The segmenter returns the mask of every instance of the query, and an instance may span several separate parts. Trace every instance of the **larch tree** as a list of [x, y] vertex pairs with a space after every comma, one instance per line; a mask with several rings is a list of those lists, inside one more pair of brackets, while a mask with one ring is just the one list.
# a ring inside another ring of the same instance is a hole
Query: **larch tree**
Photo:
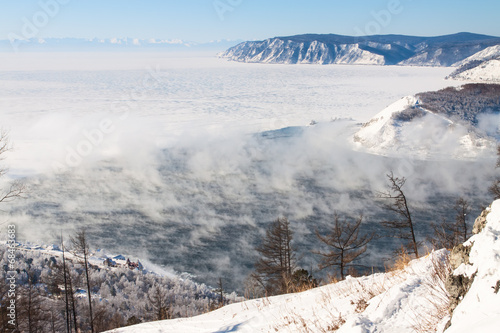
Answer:
[[449, 221], [444, 218], [440, 224], [431, 223], [430, 225], [433, 231], [433, 235], [429, 239], [429, 240], [435, 248], [444, 248], [451, 249], [455, 246], [466, 241], [469, 235], [468, 231], [469, 229], [467, 222], [468, 215], [470, 212], [470, 205], [468, 201], [462, 197], [457, 199], [453, 208], [456, 212], [455, 221]]
[[461, 197], [455, 202], [454, 209], [456, 212], [455, 222], [456, 228], [457, 244], [461, 242], [466, 242], [469, 236], [468, 232], [469, 228], [467, 223], [467, 219], [470, 212], [470, 204], [465, 198]]
[[158, 284], [156, 284], [150, 291], [147, 295], [148, 302], [152, 309], [154, 314], [154, 320], [160, 320], [171, 319], [171, 311], [170, 306], [168, 300], [168, 294], [164, 287]]
[[[489, 191], [494, 197], [495, 201], [496, 199], [500, 199], [500, 178], [497, 177], [492, 185], [490, 186]], [[496, 164], [496, 168], [500, 168], [500, 144], [497, 149], [497, 151], [498, 159]]]
[[386, 191], [378, 192], [378, 197], [388, 202], [387, 204], [384, 204], [384, 208], [396, 214], [399, 218], [388, 220], [381, 222], [382, 226], [398, 231], [398, 237], [404, 240], [408, 241], [408, 248], [410, 253], [414, 253], [417, 259], [419, 257], [418, 248], [418, 244], [416, 238], [414, 222], [411, 215], [407, 198], [403, 191], [403, 187], [407, 181], [405, 177], [400, 178], [394, 175], [391, 170], [390, 174], [386, 175], [389, 181], [389, 185]]
[[295, 254], [292, 246], [293, 234], [288, 219], [284, 217], [280, 217], [270, 224], [262, 243], [256, 249], [260, 256], [255, 265], [256, 272], [253, 277], [262, 285], [267, 294], [281, 294], [291, 292], [291, 280], [293, 271], [295, 267]]
[[[2, 278], [0, 282], [0, 330], [4, 331], [12, 330], [12, 325], [9, 323], [7, 307], [8, 304], [3, 302], [8, 302], [9, 298], [5, 296], [9, 289], [7, 286], [7, 281]], [[17, 198], [23, 197], [26, 189], [24, 184], [19, 181], [10, 182], [6, 188], [0, 188], [0, 203], [4, 203], [9, 202]], [[10, 150], [11, 148], [7, 132], [0, 130], [0, 161], [4, 159], [4, 154]], [[0, 167], [0, 180], [4, 177], [9, 169]], [[5, 253], [0, 250], [0, 259], [2, 259]], [[17, 326], [18, 322], [17, 320], [15, 330], [17, 331]], [[17, 314], [18, 308], [15, 309]]]
[[89, 245], [86, 233], [84, 229], [80, 229], [74, 236], [70, 238], [72, 244], [77, 256], [80, 256], [83, 260], [85, 275], [86, 282], [88, 303], [89, 309], [89, 321], [91, 332], [93, 333], [95, 332], [94, 328], [93, 317], [92, 305], [91, 288], [89, 274], [89, 265], [88, 260], [90, 252]]
[[[14, 181], [5, 189], [0, 190], [0, 203], [4, 202], [8, 202], [12, 200], [17, 198], [22, 197], [26, 190], [25, 186], [22, 182], [18, 181]], [[0, 131], [0, 160], [4, 159], [3, 155], [10, 150], [11, 146], [6, 132]], [[0, 178], [4, 177], [8, 170], [8, 169], [4, 168], [0, 168]]]
[[323, 244], [327, 246], [329, 250], [327, 252], [315, 251], [313, 253], [323, 256], [318, 268], [323, 269], [331, 267], [338, 267], [342, 281], [345, 277], [346, 268], [357, 266], [353, 263], [362, 257], [366, 251], [368, 243], [374, 238], [374, 234], [370, 233], [360, 234], [363, 217], [361, 215], [356, 221], [349, 221], [345, 219], [341, 221], [339, 215], [335, 213], [334, 218], [334, 222], [329, 232], [323, 235], [316, 229], [316, 236]]

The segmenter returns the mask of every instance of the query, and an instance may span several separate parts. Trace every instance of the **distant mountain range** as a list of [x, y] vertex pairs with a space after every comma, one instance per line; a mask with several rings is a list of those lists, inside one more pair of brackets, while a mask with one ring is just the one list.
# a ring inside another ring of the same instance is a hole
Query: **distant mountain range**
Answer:
[[134, 50], [168, 50], [185, 51], [194, 50], [220, 52], [242, 41], [221, 40], [204, 43], [191, 42], [182, 40], [150, 39], [124, 38], [108, 38], [104, 39], [96, 38], [89, 39], [79, 38], [30, 38], [32, 39], [4, 40], [0, 40], [0, 52], [21, 51], [93, 51]]
[[218, 55], [233, 61], [253, 63], [302, 64], [358, 64], [391, 65], [444, 66], [451, 66], [491, 46], [500, 45], [500, 38], [491, 36], [468, 33], [463, 33], [433, 37], [422, 37], [399, 35], [380, 35], [356, 37], [331, 34], [310, 34], [270, 38], [263, 41], [247, 41], [234, 46]]

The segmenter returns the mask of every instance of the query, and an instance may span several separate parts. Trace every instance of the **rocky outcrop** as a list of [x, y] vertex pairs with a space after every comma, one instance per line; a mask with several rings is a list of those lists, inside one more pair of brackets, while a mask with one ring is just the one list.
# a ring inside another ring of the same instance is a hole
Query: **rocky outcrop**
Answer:
[[[469, 290], [477, 273], [470, 273], [470, 270], [464, 269], [459, 270], [459, 268], [468, 267], [472, 267], [469, 259], [474, 242], [466, 242], [466, 243], [455, 246], [452, 250], [449, 257], [451, 270], [452, 272], [447, 278], [445, 284], [446, 289], [449, 295], [449, 311], [452, 316], [454, 309], [458, 306]], [[476, 219], [473, 228], [473, 234], [479, 234], [484, 228], [487, 221], [487, 216], [490, 212], [490, 208], [486, 208]], [[451, 321], [447, 323], [447, 327], [451, 326]], [[458, 275], [457, 271], [461, 271]]]
[[[461, 275], [450, 274], [446, 280], [445, 286], [449, 294], [450, 301], [449, 310], [450, 314], [452, 314], [454, 310], [458, 305], [470, 288], [474, 279], [474, 274], [470, 277], [465, 275], [459, 274]], [[449, 256], [450, 264], [452, 271], [454, 271], [463, 264], [466, 265], [470, 265], [469, 258], [470, 253], [472, 245], [470, 246], [465, 246], [461, 244], [455, 247], [454, 247]]]
[[484, 209], [481, 214], [477, 217], [473, 226], [473, 231], [472, 229], [473, 234], [477, 234], [482, 231], [484, 227], [486, 224], [486, 218], [490, 211], [489, 209]]

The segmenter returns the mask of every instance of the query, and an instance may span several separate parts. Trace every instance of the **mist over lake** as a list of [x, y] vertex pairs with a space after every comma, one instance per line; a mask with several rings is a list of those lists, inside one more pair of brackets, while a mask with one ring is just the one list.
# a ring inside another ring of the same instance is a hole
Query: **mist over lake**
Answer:
[[[481, 205], [488, 205], [487, 185], [493, 177], [495, 156], [481, 156], [474, 160], [418, 160], [405, 156], [391, 158], [354, 150], [349, 139], [361, 125], [385, 107], [404, 96], [457, 84], [443, 79], [451, 70], [444, 68], [303, 65], [297, 66], [230, 63], [216, 58], [163, 58], [143, 55], [124, 65], [112, 67], [111, 56], [101, 58], [106, 65], [83, 61], [81, 70], [71, 62], [30, 71], [4, 70], [0, 72], [0, 107], [4, 112], [2, 127], [9, 131], [14, 148], [4, 162], [10, 169], [9, 177], [25, 180], [30, 190], [26, 199], [10, 203], [3, 218], [17, 225], [20, 239], [55, 242], [61, 231], [69, 233], [80, 227], [87, 228], [93, 247], [150, 261], [167, 269], [193, 274], [200, 281], [212, 284], [221, 276], [228, 280], [228, 288], [241, 290], [241, 283], [252, 268], [255, 257], [254, 246], [258, 244], [268, 223], [280, 216], [288, 217], [295, 232], [302, 267], [315, 270], [318, 258], [309, 252], [318, 246], [314, 230], [326, 228], [334, 212], [355, 218], [363, 213], [366, 229], [384, 233], [378, 224], [386, 215], [375, 192], [386, 187], [386, 174], [392, 170], [408, 178], [406, 189], [420, 226], [418, 232], [423, 240], [428, 232], [427, 224], [443, 218], [454, 219], [453, 209], [437, 203], [463, 196], [469, 198], [475, 210], [470, 215], [476, 217]], [[382, 262], [399, 244], [383, 237], [369, 246], [370, 256], [363, 261], [367, 266], [384, 267]]]

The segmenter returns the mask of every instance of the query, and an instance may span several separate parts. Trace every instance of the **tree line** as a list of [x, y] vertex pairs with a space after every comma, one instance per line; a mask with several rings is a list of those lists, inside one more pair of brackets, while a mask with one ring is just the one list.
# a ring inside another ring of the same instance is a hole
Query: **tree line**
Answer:
[[[256, 247], [258, 258], [254, 265], [254, 271], [250, 276], [246, 286], [247, 296], [257, 297], [282, 294], [299, 291], [317, 286], [318, 283], [311, 273], [297, 265], [297, 252], [293, 245], [294, 234], [289, 221], [286, 217], [277, 217], [268, 227], [260, 245]], [[356, 218], [342, 217], [335, 212], [326, 232], [315, 231], [316, 238], [325, 250], [311, 251], [320, 257], [318, 268], [322, 270], [329, 269], [333, 275], [341, 280], [345, 279], [346, 275], [360, 267], [365, 267], [358, 263], [366, 254], [369, 243], [377, 237], [374, 233], [364, 230], [363, 215]], [[409, 201], [404, 189], [407, 179], [403, 177], [398, 177], [392, 172], [386, 175], [388, 183], [386, 189], [376, 193], [378, 198], [382, 200], [384, 209], [391, 213], [392, 218], [380, 222], [381, 226], [388, 229], [387, 233], [403, 242], [402, 251], [418, 259], [421, 255], [422, 240], [417, 233], [419, 221], [415, 221]], [[439, 222], [431, 222], [430, 227], [434, 234], [426, 239], [435, 248], [445, 248], [450, 249], [459, 244], [464, 242], [469, 238], [471, 227], [468, 222], [469, 215], [471, 208], [469, 201], [462, 197], [458, 197], [454, 203], [455, 219], [451, 220], [444, 219]], [[498, 190], [499, 179], [494, 186]], [[498, 151], [500, 164], [500, 146]]]

